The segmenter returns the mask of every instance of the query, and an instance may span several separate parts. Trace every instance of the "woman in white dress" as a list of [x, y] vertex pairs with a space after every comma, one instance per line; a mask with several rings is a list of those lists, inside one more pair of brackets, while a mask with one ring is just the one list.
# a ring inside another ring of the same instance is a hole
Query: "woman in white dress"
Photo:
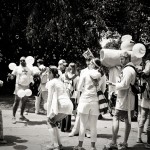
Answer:
[[72, 114], [73, 109], [73, 105], [67, 94], [66, 90], [63, 83], [59, 78], [58, 70], [56, 66], [50, 66], [48, 75], [50, 80], [47, 84], [46, 86], [48, 90], [47, 108], [47, 119], [48, 129], [51, 135], [51, 140], [52, 144], [50, 148], [49, 146], [49, 149], [58, 150], [62, 149], [62, 145], [61, 143], [59, 134], [57, 126], [57, 122], [60, 121], [67, 116], [67, 115]]
[[[91, 150], [96, 150], [95, 143], [97, 139], [97, 122], [99, 114], [99, 109], [97, 92], [100, 88], [101, 90], [102, 83], [101, 85], [99, 84], [101, 80], [101, 73], [99, 72], [101, 65], [100, 60], [97, 58], [95, 58], [91, 60], [90, 65], [90, 70], [80, 78], [78, 86], [78, 91], [81, 92], [82, 92], [80, 99], [79, 98], [78, 110], [80, 117], [80, 124], [79, 137], [79, 141], [78, 146], [74, 147], [74, 150], [81, 150], [82, 148], [83, 142], [85, 135], [87, 121], [89, 121], [91, 136]], [[97, 86], [95, 86], [94, 81], [97, 83]]]

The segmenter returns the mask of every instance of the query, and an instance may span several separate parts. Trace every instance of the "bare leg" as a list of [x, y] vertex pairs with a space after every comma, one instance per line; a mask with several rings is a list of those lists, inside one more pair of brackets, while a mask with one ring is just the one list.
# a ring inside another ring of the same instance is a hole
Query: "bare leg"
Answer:
[[128, 119], [125, 119], [125, 129], [124, 142], [122, 143], [127, 143], [130, 132], [131, 128], [131, 124], [130, 124]]
[[112, 136], [112, 143], [115, 144], [117, 143], [117, 137], [119, 129], [119, 119], [115, 117], [113, 117], [113, 121], [112, 130], [113, 135]]

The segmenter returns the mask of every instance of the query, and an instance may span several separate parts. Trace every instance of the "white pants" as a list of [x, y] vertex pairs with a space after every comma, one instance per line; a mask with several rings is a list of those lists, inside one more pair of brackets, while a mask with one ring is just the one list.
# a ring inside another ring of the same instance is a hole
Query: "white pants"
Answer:
[[89, 120], [89, 123], [91, 135], [91, 142], [96, 142], [97, 140], [97, 123], [98, 117], [97, 115], [85, 114], [80, 113], [79, 116], [80, 114], [80, 122], [79, 137], [79, 141], [83, 141], [84, 140], [86, 128], [88, 120]]

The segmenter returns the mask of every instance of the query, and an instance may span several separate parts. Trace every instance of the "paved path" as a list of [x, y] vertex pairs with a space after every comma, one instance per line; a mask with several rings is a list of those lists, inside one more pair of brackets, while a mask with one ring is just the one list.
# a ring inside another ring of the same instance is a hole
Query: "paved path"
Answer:
[[[17, 122], [17, 124], [12, 124], [11, 121], [12, 115], [11, 117], [12, 111], [10, 110], [4, 110], [2, 111], [3, 115], [4, 133], [5, 138], [8, 142], [8, 144], [6, 145], [0, 145], [0, 150], [46, 150], [45, 146], [50, 143], [50, 138], [46, 124], [46, 116], [42, 115], [37, 115], [33, 113], [29, 113], [26, 117], [31, 120], [30, 121], [30, 122], [26, 124], [25, 123]], [[109, 114], [104, 115], [105, 119], [103, 120], [99, 120], [97, 125], [98, 129], [98, 134], [97, 145], [96, 143], [97, 150], [102, 150], [104, 145], [105, 144], [109, 142], [110, 142], [112, 135], [111, 129], [112, 125], [112, 120]], [[129, 139], [129, 149], [132, 150], [144, 150], [144, 144], [136, 144], [137, 128], [137, 122], [133, 122], [132, 124], [132, 128], [131, 133]], [[78, 137], [68, 137], [68, 133], [64, 133], [60, 133], [62, 140], [62, 142], [64, 146], [64, 150], [72, 150], [73, 146], [77, 145], [78, 141]], [[124, 133], [124, 123], [121, 122], [120, 127], [120, 129], [118, 137], [118, 142], [122, 141]], [[83, 146], [85, 150], [89, 150], [90, 148], [90, 139], [85, 138], [84, 145], [85, 146]], [[146, 136], [147, 135], [143, 134], [143, 141], [146, 142]], [[72, 124], [74, 124], [74, 120], [72, 120]], [[17, 112], [17, 116], [18, 118], [18, 114]]]

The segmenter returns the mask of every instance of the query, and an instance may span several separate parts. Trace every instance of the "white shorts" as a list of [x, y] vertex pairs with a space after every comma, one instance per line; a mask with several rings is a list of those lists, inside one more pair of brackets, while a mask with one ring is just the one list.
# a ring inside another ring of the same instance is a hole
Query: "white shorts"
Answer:
[[78, 107], [77, 109], [79, 113], [86, 114], [95, 115], [99, 115], [100, 114], [99, 111], [99, 107], [98, 102], [84, 103], [80, 102], [82, 103], [79, 102]]

